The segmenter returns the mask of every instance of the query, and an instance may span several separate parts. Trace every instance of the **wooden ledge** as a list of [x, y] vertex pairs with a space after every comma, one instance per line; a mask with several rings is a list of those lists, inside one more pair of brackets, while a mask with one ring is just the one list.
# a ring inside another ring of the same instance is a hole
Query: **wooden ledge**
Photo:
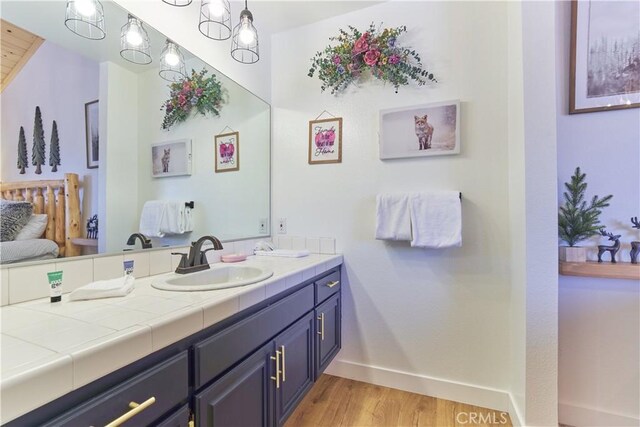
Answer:
[[628, 262], [617, 262], [619, 263], [604, 262], [600, 263], [591, 261], [578, 263], [574, 262], [569, 262], [559, 261], [559, 271], [560, 275], [620, 279], [640, 280], [640, 264], [632, 264]]

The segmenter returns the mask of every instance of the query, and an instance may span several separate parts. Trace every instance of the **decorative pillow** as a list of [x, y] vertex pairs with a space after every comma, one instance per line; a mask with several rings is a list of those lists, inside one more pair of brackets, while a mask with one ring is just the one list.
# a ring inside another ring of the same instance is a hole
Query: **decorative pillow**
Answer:
[[17, 202], [4, 200], [0, 200], [0, 241], [13, 241], [19, 232], [29, 221], [33, 212], [33, 208], [30, 202]]
[[21, 229], [15, 238], [16, 241], [21, 240], [39, 239], [43, 234], [46, 228], [48, 219], [46, 214], [33, 214], [30, 219], [28, 223]]

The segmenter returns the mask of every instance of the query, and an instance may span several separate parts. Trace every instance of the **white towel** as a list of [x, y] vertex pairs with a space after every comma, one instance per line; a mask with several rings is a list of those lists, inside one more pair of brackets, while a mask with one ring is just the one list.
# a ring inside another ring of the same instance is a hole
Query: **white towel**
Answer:
[[145, 202], [140, 219], [140, 232], [150, 237], [163, 237], [167, 234], [182, 234], [193, 231], [193, 222], [191, 209], [186, 207], [185, 202], [171, 201], [153, 200]]
[[85, 300], [126, 296], [133, 290], [135, 278], [131, 275], [125, 275], [125, 276], [111, 280], [97, 281], [76, 289], [70, 293], [69, 300]]
[[153, 200], [145, 202], [142, 211], [140, 220], [139, 231], [143, 234], [149, 237], [164, 237], [164, 233], [161, 231], [161, 227], [165, 210], [165, 202], [157, 200]]
[[435, 248], [456, 247], [462, 246], [461, 226], [462, 228], [460, 193], [456, 191], [439, 191], [435, 192], [412, 193], [409, 197], [409, 208], [411, 220], [412, 236], [411, 247]]
[[306, 249], [302, 250], [275, 249], [275, 250], [266, 251], [264, 250], [254, 250], [255, 255], [260, 256], [266, 256], [283, 257], [294, 258], [305, 257], [309, 255], [310, 251]]
[[376, 200], [377, 204], [376, 211], [376, 227], [375, 238], [379, 240], [411, 240], [411, 222], [409, 210], [409, 194], [383, 194], [377, 196]]

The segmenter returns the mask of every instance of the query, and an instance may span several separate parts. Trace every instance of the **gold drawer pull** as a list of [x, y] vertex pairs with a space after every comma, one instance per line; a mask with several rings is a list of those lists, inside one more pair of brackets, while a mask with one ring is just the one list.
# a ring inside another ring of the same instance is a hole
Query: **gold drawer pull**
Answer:
[[340, 284], [340, 281], [338, 280], [334, 281], [332, 281], [327, 283], [326, 286], [330, 288], [332, 288]]
[[324, 320], [325, 316], [324, 313], [319, 314], [321, 315], [316, 319], [320, 320], [320, 331], [318, 331], [318, 333], [321, 337], [321, 340], [324, 340]]
[[143, 411], [153, 404], [154, 404], [156, 400], [155, 397], [152, 397], [140, 404], [134, 402], [130, 402], [129, 405], [130, 410], [105, 426], [106, 427], [117, 427], [130, 419], [139, 413]]
[[282, 372], [281, 370], [282, 376], [282, 382], [285, 382], [286, 380], [286, 367], [285, 350], [285, 346], [283, 345], [281, 346], [282, 362]]
[[276, 388], [279, 389], [280, 387], [280, 373], [282, 372], [280, 369], [280, 356], [281, 352], [279, 351], [274, 352], [276, 353], [275, 357], [271, 355], [271, 360], [275, 360], [276, 371], [275, 372], [275, 376], [269, 377], [276, 382]]

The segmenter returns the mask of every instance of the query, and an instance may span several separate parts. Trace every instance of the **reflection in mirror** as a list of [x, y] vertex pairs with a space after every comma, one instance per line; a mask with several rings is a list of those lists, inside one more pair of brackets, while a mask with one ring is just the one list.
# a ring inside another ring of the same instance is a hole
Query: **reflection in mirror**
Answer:
[[[141, 249], [141, 239], [133, 239], [135, 246], [126, 245], [132, 233], [147, 233], [153, 248], [187, 244], [205, 234], [216, 235], [222, 242], [268, 234], [270, 194], [270, 105], [110, 1], [102, 1], [106, 38], [97, 41], [81, 37], [68, 29], [63, 21], [67, 1], [2, 1], [2, 101], [1, 134], [2, 254], [2, 264], [84, 254], [120, 252], [126, 249]], [[132, 52], [122, 53], [125, 40], [128, 49], [147, 48], [152, 62], [146, 65], [131, 62]], [[133, 20], [140, 40], [128, 37], [124, 30]], [[31, 233], [4, 233], [14, 228]], [[33, 210], [20, 209], [27, 201]]]

